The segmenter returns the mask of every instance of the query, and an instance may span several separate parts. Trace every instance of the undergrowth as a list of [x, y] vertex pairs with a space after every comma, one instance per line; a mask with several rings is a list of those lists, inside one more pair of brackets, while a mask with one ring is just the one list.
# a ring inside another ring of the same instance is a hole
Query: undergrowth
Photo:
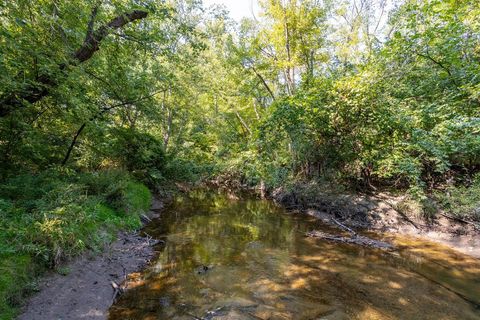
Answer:
[[477, 175], [469, 185], [454, 186], [450, 186], [442, 192], [438, 192], [434, 195], [444, 211], [458, 218], [467, 220], [480, 221], [480, 175]]
[[16, 314], [16, 309], [26, 293], [35, 289], [34, 280], [37, 275], [47, 268], [56, 268], [62, 262], [87, 250], [100, 251], [107, 244], [115, 240], [118, 230], [134, 230], [141, 226], [139, 215], [149, 209], [152, 199], [149, 189], [142, 184], [135, 181], [122, 171], [108, 171], [93, 173], [80, 173], [65, 169], [52, 169], [38, 174], [20, 174], [7, 180], [0, 187], [0, 319], [11, 319]]

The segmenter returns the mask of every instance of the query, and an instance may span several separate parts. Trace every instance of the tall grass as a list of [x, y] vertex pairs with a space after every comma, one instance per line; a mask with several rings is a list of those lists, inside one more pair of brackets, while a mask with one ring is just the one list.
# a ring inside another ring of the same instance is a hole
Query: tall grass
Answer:
[[142, 184], [135, 181], [122, 171], [108, 171], [93, 173], [79, 173], [63, 169], [51, 169], [36, 175], [27, 173], [18, 175], [9, 179], [0, 186], [0, 319], [11, 319], [23, 295], [31, 289], [36, 275], [47, 268], [55, 268], [68, 259], [87, 250], [99, 251], [115, 239], [119, 230], [132, 230], [141, 227], [139, 215], [149, 209], [152, 199], [149, 189]]

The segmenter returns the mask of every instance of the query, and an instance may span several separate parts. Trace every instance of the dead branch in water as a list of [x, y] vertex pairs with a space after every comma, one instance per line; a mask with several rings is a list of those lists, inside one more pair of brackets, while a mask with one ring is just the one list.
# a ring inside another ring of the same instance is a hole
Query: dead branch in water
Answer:
[[350, 237], [346, 237], [335, 235], [330, 234], [319, 231], [312, 231], [306, 234], [309, 237], [324, 239], [330, 241], [359, 245], [367, 247], [382, 249], [393, 249], [393, 246], [389, 243], [373, 239], [355, 234]]
[[342, 229], [348, 232], [354, 236], [358, 235], [357, 234], [354, 230], [341, 223], [337, 220], [335, 218], [331, 218], [334, 223], [336, 224]]

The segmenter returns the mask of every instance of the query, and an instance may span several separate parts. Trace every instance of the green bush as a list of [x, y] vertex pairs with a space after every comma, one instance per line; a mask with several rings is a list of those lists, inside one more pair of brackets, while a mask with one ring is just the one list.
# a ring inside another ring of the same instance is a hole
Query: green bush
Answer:
[[145, 212], [149, 209], [152, 199], [149, 189], [143, 184], [133, 181], [130, 176], [123, 171], [119, 170], [109, 170], [91, 174], [83, 174], [80, 179], [82, 183], [85, 183], [88, 188], [88, 192], [93, 195], [101, 195], [107, 204], [119, 212], [124, 213], [132, 213]]
[[477, 175], [473, 180], [470, 186], [450, 186], [443, 192], [436, 192], [435, 196], [441, 205], [443, 210], [452, 215], [463, 219], [476, 221], [480, 222], [480, 175]]
[[163, 175], [166, 181], [174, 181], [193, 182], [200, 181], [201, 179], [212, 175], [215, 170], [215, 165], [211, 163], [207, 164], [170, 155], [167, 159], [165, 167], [163, 170]]
[[155, 186], [158, 182], [162, 181], [162, 170], [166, 164], [165, 153], [162, 142], [150, 134], [137, 131], [133, 129], [123, 128], [117, 128], [112, 131], [113, 139], [111, 151], [111, 156], [136, 177], [151, 186]]

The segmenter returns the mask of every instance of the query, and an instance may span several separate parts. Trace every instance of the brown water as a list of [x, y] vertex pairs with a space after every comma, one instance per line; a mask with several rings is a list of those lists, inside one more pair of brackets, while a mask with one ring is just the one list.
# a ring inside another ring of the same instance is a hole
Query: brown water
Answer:
[[229, 200], [227, 196], [210, 192], [197, 191], [185, 196], [180, 196], [164, 213], [161, 219], [153, 222], [146, 228], [146, 233], [166, 243], [159, 248], [158, 257], [144, 273], [131, 275], [130, 288], [110, 310], [110, 319], [326, 319], [480, 319], [480, 261], [457, 253], [445, 247], [436, 244], [391, 236], [378, 236], [396, 244], [398, 249], [392, 252], [335, 243], [304, 237], [305, 233], [314, 229], [332, 233], [341, 233], [304, 215], [289, 215], [271, 202], [248, 198], [241, 200]]

